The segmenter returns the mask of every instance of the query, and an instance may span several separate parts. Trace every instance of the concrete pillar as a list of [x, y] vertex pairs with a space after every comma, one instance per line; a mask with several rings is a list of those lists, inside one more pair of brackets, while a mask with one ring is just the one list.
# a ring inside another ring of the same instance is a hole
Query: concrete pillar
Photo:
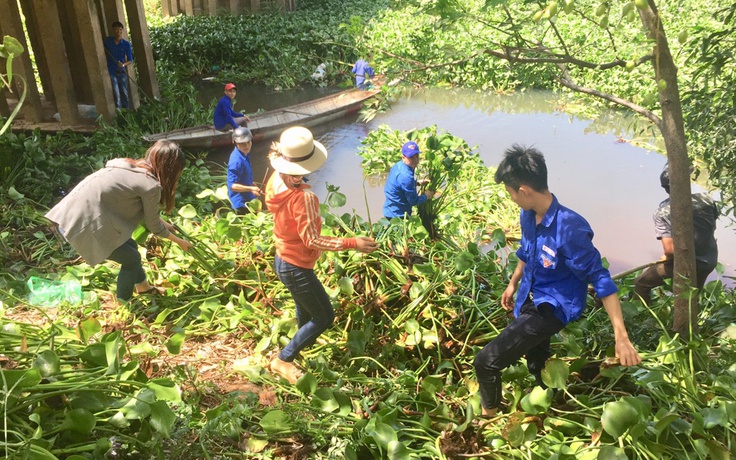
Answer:
[[128, 12], [129, 28], [131, 36], [135, 37], [133, 43], [136, 66], [138, 70], [138, 77], [137, 84], [142, 92], [150, 98], [155, 99], [160, 99], [160, 93], [155, 71], [155, 67], [148, 29], [145, 17], [145, 11], [143, 5], [143, 0], [125, 0], [126, 11]]
[[[25, 24], [30, 42], [30, 46], [33, 50], [35, 56], [46, 56], [46, 51], [44, 47], [44, 43], [40, 38], [42, 34], [38, 25], [38, 20], [35, 13], [36, 9], [32, 8], [33, 0], [21, 0], [20, 3], [22, 13], [25, 18]], [[51, 84], [52, 76], [44, 60], [36, 58], [36, 67], [38, 71], [41, 82], [41, 87], [45, 100], [52, 103], [55, 99], [54, 89]]]
[[98, 14], [94, 0], [73, 0], [73, 6], [76, 18], [76, 23], [79, 29], [81, 41], [81, 49], [86, 58], [86, 66], [84, 74], [88, 75], [90, 87], [97, 113], [109, 121], [115, 116], [115, 102], [107, 65], [103, 43], [100, 38], [102, 34], [97, 19]]
[[57, 2], [58, 11], [64, 45], [67, 51], [68, 64], [73, 77], [74, 89], [78, 103], [89, 104], [93, 104], [93, 95], [89, 75], [87, 74], [86, 55], [82, 50], [82, 42], [80, 36], [80, 27], [77, 21], [76, 15], [72, 1], [65, 1], [61, 2]]
[[[31, 61], [29, 47], [24, 34], [20, 13], [16, 0], [0, 0], [0, 11], [6, 12], [0, 16], [0, 36], [8, 35], [17, 39], [25, 49], [24, 53], [13, 60], [13, 70], [14, 74], [22, 76], [25, 81], [27, 94], [21, 110], [24, 118], [30, 122], [37, 122], [42, 120], [43, 116], [42, 104]], [[23, 93], [17, 82], [14, 91], [17, 98]], [[9, 108], [4, 97], [0, 97], [0, 104], [5, 104], [5, 108]], [[1, 112], [6, 117], [10, 115], [9, 110], [7, 113]]]
[[61, 122], [66, 125], [74, 125], [80, 122], [74, 85], [68, 62], [68, 58], [62, 38], [62, 31], [55, 0], [32, 0], [24, 3], [24, 13], [27, 5], [37, 22], [38, 30], [43, 32], [38, 37], [43, 49], [43, 55], [36, 54], [37, 63], [43, 62], [43, 65], [39, 64], [39, 69], [44, 66], [48, 69], [54, 69], [50, 74], [50, 85], [53, 89], [55, 97], [56, 108], [61, 117]]

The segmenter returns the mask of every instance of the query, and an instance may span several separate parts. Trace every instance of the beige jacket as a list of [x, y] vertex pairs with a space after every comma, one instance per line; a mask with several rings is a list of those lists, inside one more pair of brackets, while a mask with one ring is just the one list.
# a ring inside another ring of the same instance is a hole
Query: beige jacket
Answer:
[[79, 254], [91, 265], [96, 265], [108, 258], [112, 252], [130, 238], [137, 225], [142, 222], [154, 234], [161, 237], [167, 237], [170, 233], [165, 227], [160, 216], [160, 200], [162, 189], [156, 178], [143, 169], [135, 167], [123, 159], [113, 159], [108, 162], [104, 168], [86, 177], [64, 198], [46, 214], [47, 218], [58, 225], [60, 231]]

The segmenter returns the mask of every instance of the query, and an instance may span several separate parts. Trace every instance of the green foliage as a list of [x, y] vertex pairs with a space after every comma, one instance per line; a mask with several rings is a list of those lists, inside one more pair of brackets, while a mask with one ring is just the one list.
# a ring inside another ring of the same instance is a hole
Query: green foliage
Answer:
[[736, 162], [736, 141], [733, 127], [736, 116], [736, 62], [735, 58], [736, 46], [732, 38], [736, 32], [736, 4], [717, 12], [713, 25], [696, 27], [688, 43], [688, 55], [695, 70], [691, 79], [686, 80], [687, 84], [683, 96], [683, 110], [688, 129], [688, 145], [691, 154], [702, 166], [711, 184], [721, 191], [721, 197], [727, 210], [733, 212], [736, 202], [736, 186], [732, 179]]
[[298, 11], [287, 14], [230, 15], [213, 17], [207, 16], [190, 17], [182, 15], [164, 23], [153, 25], [150, 30], [152, 47], [160, 69], [166, 72], [174, 72], [183, 77], [220, 71], [220, 79], [263, 82], [269, 85], [285, 88], [308, 82], [317, 65], [327, 63], [326, 79], [331, 82], [343, 83], [350, 79], [349, 70], [357, 56], [353, 47], [361, 35], [360, 27], [342, 27], [343, 23], [359, 24], [362, 18], [369, 18], [385, 6], [388, 2], [360, 0], [348, 2], [330, 0], [302, 5]]
[[[94, 457], [141, 455], [145, 452], [159, 456], [161, 440], [169, 436], [175, 417], [166, 401], [172, 402], [181, 401], [179, 388], [168, 379], [149, 380], [139, 368], [139, 362], [134, 360], [124, 361], [119, 358], [126, 345], [120, 332], [105, 334], [92, 344], [85, 344], [67, 327], [58, 323], [45, 330], [25, 324], [20, 331], [12, 332], [6, 326], [0, 333], [0, 339], [5, 349], [30, 349], [14, 356], [15, 370], [0, 370], [0, 397], [2, 401], [4, 434], [0, 447], [7, 458], [55, 458], [59, 455], [88, 454]], [[2, 319], [4, 325], [13, 324]]]
[[[3, 37], [3, 41], [0, 45], [0, 57], [6, 61], [5, 72], [0, 72], [0, 91], [7, 89], [12, 92], [14, 88], [12, 84], [14, 79], [13, 66], [13, 60], [24, 52], [24, 48], [16, 38], [7, 35]], [[18, 98], [17, 105], [9, 117], [0, 128], [0, 137], [5, 133], [22, 106], [25, 99], [27, 90], [25, 80], [20, 76], [15, 76], [15, 79], [23, 83], [17, 86], [22, 88], [22, 91]]]

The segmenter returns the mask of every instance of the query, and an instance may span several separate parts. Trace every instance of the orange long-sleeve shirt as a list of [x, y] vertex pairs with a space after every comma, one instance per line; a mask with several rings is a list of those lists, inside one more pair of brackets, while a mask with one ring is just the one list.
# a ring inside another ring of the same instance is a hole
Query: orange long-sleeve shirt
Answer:
[[266, 206], [274, 216], [274, 235], [280, 241], [277, 245], [277, 255], [287, 262], [299, 267], [309, 269], [313, 268], [322, 251], [336, 251], [357, 248], [356, 238], [339, 238], [320, 235], [322, 223], [319, 208], [319, 200], [308, 185], [304, 184], [294, 189], [286, 188], [276, 172], [268, 182], [266, 189]]

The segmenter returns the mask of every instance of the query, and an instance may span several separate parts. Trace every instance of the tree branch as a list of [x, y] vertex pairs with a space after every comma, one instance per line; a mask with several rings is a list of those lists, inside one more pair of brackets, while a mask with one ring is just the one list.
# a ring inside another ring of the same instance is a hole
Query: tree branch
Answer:
[[627, 108], [647, 118], [655, 124], [661, 131], [661, 126], [662, 120], [655, 114], [647, 109], [632, 102], [618, 97], [576, 84], [569, 73], [565, 65], [558, 63], [558, 67], [564, 76], [555, 78], [562, 85], [574, 91], [592, 95], [597, 97], [617, 104]]

